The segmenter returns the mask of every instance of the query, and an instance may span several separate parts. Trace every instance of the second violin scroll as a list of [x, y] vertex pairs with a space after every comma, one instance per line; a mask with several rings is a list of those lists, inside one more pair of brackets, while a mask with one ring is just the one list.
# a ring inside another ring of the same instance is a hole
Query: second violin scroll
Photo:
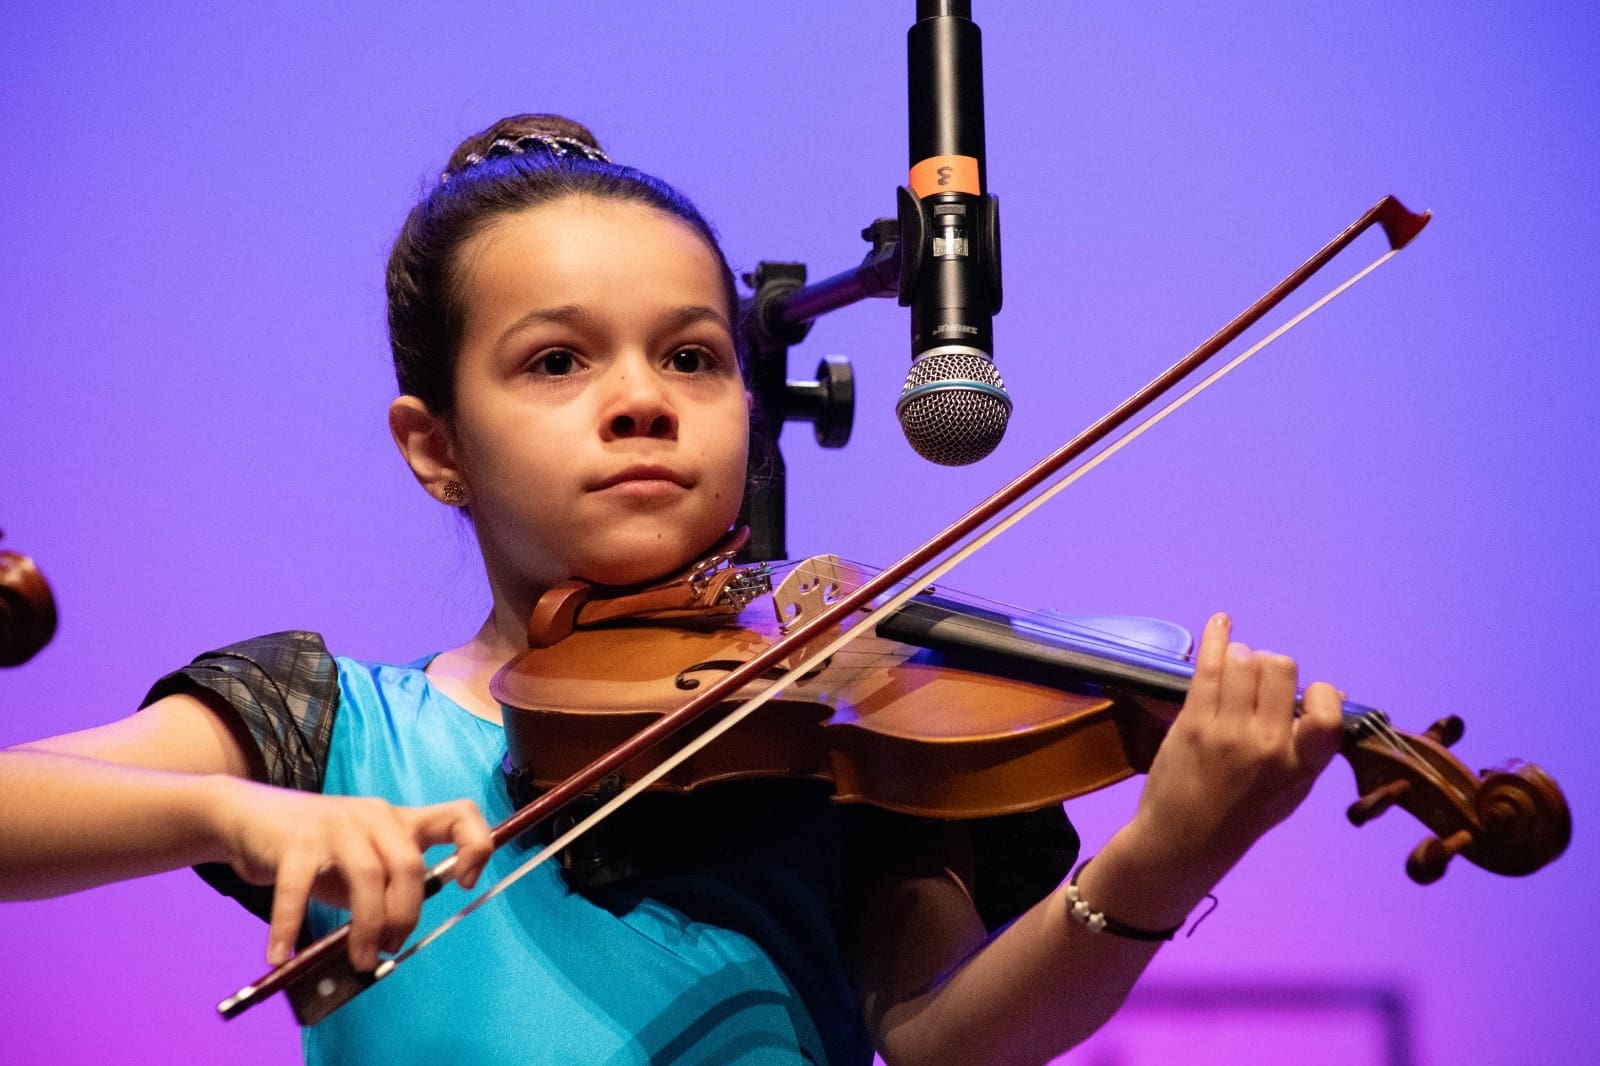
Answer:
[[0, 667], [18, 666], [28, 661], [52, 639], [57, 626], [57, 611], [51, 590], [31, 558], [8, 550], [0, 550]]

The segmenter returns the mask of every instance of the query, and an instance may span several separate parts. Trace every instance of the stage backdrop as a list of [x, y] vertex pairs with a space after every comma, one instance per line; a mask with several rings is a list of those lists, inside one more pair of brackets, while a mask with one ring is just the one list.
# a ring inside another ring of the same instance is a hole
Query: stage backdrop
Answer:
[[[1468, 721], [1459, 750], [1474, 768], [1526, 756], [1559, 778], [1577, 813], [1577, 841], [1558, 864], [1524, 881], [1459, 866], [1425, 890], [1406, 880], [1401, 860], [1424, 831], [1401, 812], [1357, 832], [1342, 817], [1354, 793], [1343, 765], [1220, 886], [1217, 912], [1154, 962], [1156, 989], [1242, 988], [1249, 1003], [1295, 988], [1378, 996], [1406, 1020], [1417, 1063], [1588, 1062], [1599, 1036], [1592, 1007], [1595, 798], [1596, 507], [1595, 87], [1600, 21], [1591, 5], [1439, 5], [1384, 1], [1333, 5], [976, 5], [985, 45], [990, 185], [1004, 202], [1006, 295], [996, 352], [1017, 411], [994, 457], [966, 470], [927, 466], [901, 441], [891, 410], [908, 358], [906, 314], [889, 300], [838, 312], [792, 358], [796, 375], [828, 352], [855, 359], [861, 412], [848, 449], [823, 452], [802, 427], [784, 435], [792, 478], [790, 551], [887, 561], [1152, 376], [1387, 192], [1437, 217], [1411, 251], [950, 580], [1023, 605], [1155, 615], [1196, 627], [1216, 608], [1234, 613], [1239, 640], [1296, 654], [1307, 678], [1327, 678], [1415, 729], [1448, 712]], [[469, 535], [401, 469], [383, 422], [391, 393], [380, 278], [387, 247], [405, 212], [460, 137], [511, 111], [556, 110], [590, 122], [616, 157], [673, 179], [707, 209], [741, 270], [767, 258], [805, 261], [818, 278], [858, 261], [860, 227], [891, 210], [906, 167], [904, 41], [913, 3], [495, 3], [327, 5], [46, 4], [11, 4], [0, 49], [0, 524], [8, 547], [35, 555], [60, 598], [60, 636], [32, 664], [0, 674], [0, 743], [84, 728], [131, 711], [152, 679], [213, 645], [290, 627], [318, 628], [341, 654], [403, 660], [463, 639], [487, 603]], [[0, 906], [0, 1058], [15, 1062], [289, 1062], [297, 1035], [280, 1003], [224, 1025], [212, 1005], [262, 969], [263, 927], [183, 871], [60, 900]], [[1091, 854], [1135, 806], [1132, 782], [1072, 806]], [[1264, 1023], [1249, 1062], [1284, 1062], [1328, 1020], [1311, 1009], [1302, 1026]]]

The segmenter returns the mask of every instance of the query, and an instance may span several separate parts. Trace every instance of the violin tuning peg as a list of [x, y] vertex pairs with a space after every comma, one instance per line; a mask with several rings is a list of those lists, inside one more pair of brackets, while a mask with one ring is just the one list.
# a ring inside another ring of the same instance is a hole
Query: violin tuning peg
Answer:
[[1425, 735], [1432, 740], [1447, 748], [1453, 746], [1462, 736], [1464, 732], [1464, 724], [1461, 718], [1455, 715], [1449, 715], [1436, 721], [1425, 731]]
[[1445, 838], [1434, 837], [1425, 840], [1416, 847], [1407, 859], [1406, 867], [1408, 875], [1416, 883], [1425, 885], [1433, 883], [1442, 877], [1449, 862], [1455, 855], [1472, 842], [1474, 836], [1470, 830], [1462, 829]]
[[1351, 824], [1358, 827], [1382, 814], [1407, 794], [1410, 790], [1410, 781], [1403, 779], [1395, 779], [1364, 795], [1349, 806], [1347, 816]]

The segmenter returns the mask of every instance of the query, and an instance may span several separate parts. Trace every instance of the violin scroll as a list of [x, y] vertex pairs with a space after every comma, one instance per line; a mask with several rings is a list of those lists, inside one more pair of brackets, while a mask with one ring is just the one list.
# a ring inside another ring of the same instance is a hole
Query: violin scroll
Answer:
[[1354, 773], [1360, 796], [1347, 811], [1350, 821], [1358, 827], [1397, 804], [1421, 821], [1434, 835], [1417, 845], [1406, 861], [1407, 874], [1418, 884], [1430, 884], [1442, 877], [1450, 861], [1458, 854], [1492, 873], [1517, 876], [1530, 874], [1557, 858], [1570, 842], [1571, 818], [1567, 802], [1555, 780], [1537, 766], [1516, 759], [1497, 769], [1474, 774], [1446, 749], [1460, 738], [1465, 728], [1457, 716], [1442, 718], [1422, 734], [1406, 734], [1393, 728], [1381, 712], [1364, 710], [1350, 717], [1343, 752]]
[[0, 551], [0, 666], [9, 667], [23, 664], [46, 645], [54, 635], [57, 624], [57, 613], [51, 590], [30, 557], [10, 551]]

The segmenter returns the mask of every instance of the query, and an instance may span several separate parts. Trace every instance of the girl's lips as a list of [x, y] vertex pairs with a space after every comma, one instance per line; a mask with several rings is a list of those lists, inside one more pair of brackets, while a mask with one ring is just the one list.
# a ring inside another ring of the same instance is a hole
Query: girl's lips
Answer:
[[630, 479], [616, 482], [596, 491], [612, 499], [630, 499], [638, 501], [652, 500], [663, 501], [674, 498], [687, 491], [684, 487], [676, 482], [662, 479]]
[[667, 467], [642, 465], [629, 467], [592, 485], [590, 491], [599, 491], [619, 489], [632, 493], [659, 492], [690, 487], [688, 480]]

